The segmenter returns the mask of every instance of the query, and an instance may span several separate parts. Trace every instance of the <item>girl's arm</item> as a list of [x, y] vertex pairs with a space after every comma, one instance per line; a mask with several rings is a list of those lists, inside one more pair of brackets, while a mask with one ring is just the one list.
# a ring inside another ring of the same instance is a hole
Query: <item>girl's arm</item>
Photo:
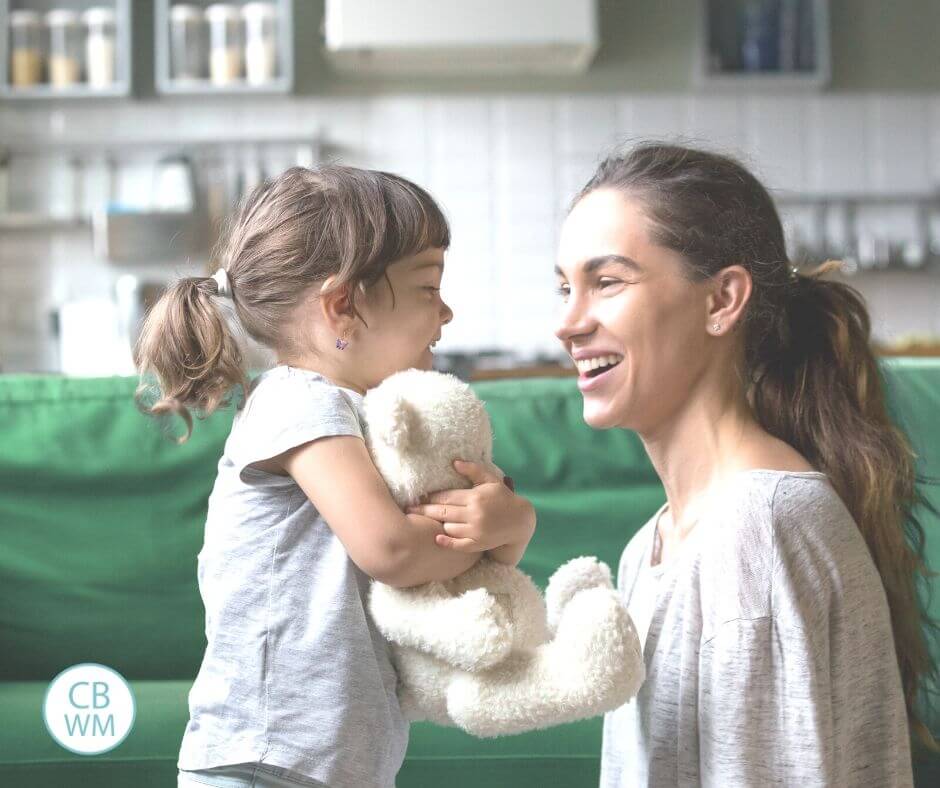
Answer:
[[521, 559], [534, 533], [536, 522], [535, 510], [528, 500], [515, 494], [504, 482], [504, 476], [475, 462], [454, 461], [454, 469], [473, 483], [473, 488], [444, 491], [429, 496], [428, 503], [409, 507], [407, 512], [433, 518], [439, 522], [445, 533], [435, 537], [440, 546], [464, 553], [486, 553], [495, 560], [514, 567]]
[[363, 440], [356, 436], [341, 435], [322, 438], [294, 448], [276, 458], [277, 463], [295, 480], [338, 537], [352, 560], [362, 571], [383, 583], [397, 587], [407, 587], [430, 581], [444, 581], [459, 575], [477, 562], [481, 554], [460, 553], [437, 545], [434, 536], [445, 533], [441, 524], [432, 519], [415, 514], [404, 514], [393, 500], [386, 484], [375, 467]]

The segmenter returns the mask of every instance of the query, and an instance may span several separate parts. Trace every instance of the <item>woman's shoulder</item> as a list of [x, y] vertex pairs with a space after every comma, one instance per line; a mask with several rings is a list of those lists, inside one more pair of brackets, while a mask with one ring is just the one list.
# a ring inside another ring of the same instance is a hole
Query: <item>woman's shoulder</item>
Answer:
[[723, 584], [735, 579], [763, 589], [769, 594], [774, 584], [787, 575], [795, 582], [805, 582], [819, 586], [834, 583], [841, 567], [853, 562], [864, 561], [867, 554], [863, 539], [848, 510], [824, 473], [813, 471], [792, 471], [755, 469], [738, 474], [719, 505], [710, 510], [706, 537], [701, 540], [701, 559], [706, 576], [709, 571]]
[[762, 540], [775, 540], [780, 521], [798, 518], [801, 523], [810, 510], [829, 512], [842, 503], [824, 473], [816, 471], [801, 471], [766, 469], [746, 469], [737, 473], [713, 495], [705, 517], [722, 522], [721, 534], [715, 535], [720, 539], [748, 539], [760, 534]]
[[800, 581], [809, 584], [840, 586], [851, 582], [851, 578], [873, 576], [876, 572], [870, 553], [857, 523], [836, 490], [827, 479], [823, 478], [814, 483], [810, 480], [782, 479], [775, 491], [773, 502], [773, 512], [777, 575], [795, 577]]

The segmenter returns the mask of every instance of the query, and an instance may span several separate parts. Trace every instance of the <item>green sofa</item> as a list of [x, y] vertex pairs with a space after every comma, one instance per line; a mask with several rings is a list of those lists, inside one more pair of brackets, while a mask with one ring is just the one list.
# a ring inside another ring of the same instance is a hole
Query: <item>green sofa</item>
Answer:
[[[0, 376], [0, 743], [0, 786], [119, 788], [175, 785], [177, 751], [187, 719], [187, 694], [205, 648], [203, 612], [196, 584], [196, 555], [200, 547], [207, 498], [232, 415], [231, 408], [196, 424], [193, 438], [182, 447], [172, 442], [158, 423], [139, 414], [132, 403], [135, 378], [77, 379], [37, 376]], [[539, 513], [539, 527], [521, 566], [541, 585], [566, 558], [592, 553], [615, 567], [623, 545], [665, 498], [637, 436], [624, 431], [593, 432], [581, 422], [581, 399], [572, 379], [527, 379], [474, 384], [493, 418], [497, 463], [515, 479], [518, 490], [532, 499]], [[397, 782], [400, 788], [416, 786], [595, 786], [598, 778], [601, 720], [595, 719], [546, 731], [495, 740], [476, 740], [456, 730], [421, 724], [413, 726], [408, 755]], [[81, 662], [104, 663], [128, 678], [136, 698], [136, 723], [123, 744], [100, 756], [77, 756], [53, 742], [40, 716], [46, 686], [62, 669]], [[884, 362], [893, 414], [914, 440], [923, 474], [940, 477], [940, 361], [906, 359]], [[937, 760], [915, 760], [919, 785], [940, 785]], [[940, 568], [940, 521], [928, 520], [931, 564]], [[926, 489], [935, 504], [940, 504], [939, 488]]]

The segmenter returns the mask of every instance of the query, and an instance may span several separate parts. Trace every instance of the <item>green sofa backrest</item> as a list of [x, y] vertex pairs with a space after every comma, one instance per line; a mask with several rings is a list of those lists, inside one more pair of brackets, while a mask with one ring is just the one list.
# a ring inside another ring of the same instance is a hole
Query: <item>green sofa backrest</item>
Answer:
[[[196, 422], [192, 439], [182, 446], [172, 442], [157, 421], [139, 414], [132, 401], [136, 378], [75, 379], [35, 376], [0, 376], [0, 679], [49, 680], [68, 665], [87, 661], [108, 664], [130, 679], [195, 677], [204, 649], [204, 619], [196, 582], [196, 555], [201, 545], [207, 498], [232, 417], [231, 408]], [[571, 378], [475, 383], [475, 389], [486, 402], [493, 421], [496, 461], [538, 508], [539, 527], [521, 566], [541, 585], [564, 560], [582, 554], [597, 555], [615, 570], [622, 547], [664, 499], [663, 490], [636, 435], [625, 431], [595, 432], [582, 423], [580, 394]], [[940, 477], [940, 362], [904, 360], [884, 364], [893, 412], [919, 449], [922, 473]], [[940, 523], [931, 520], [929, 543], [933, 565], [940, 568]]]

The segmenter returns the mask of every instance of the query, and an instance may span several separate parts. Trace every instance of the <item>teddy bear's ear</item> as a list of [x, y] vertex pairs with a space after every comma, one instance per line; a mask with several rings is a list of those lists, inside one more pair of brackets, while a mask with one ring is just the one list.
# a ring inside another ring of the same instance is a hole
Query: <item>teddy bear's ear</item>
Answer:
[[397, 396], [386, 414], [380, 427], [380, 437], [387, 444], [402, 452], [420, 448], [423, 432], [420, 415], [413, 405], [403, 397]]

